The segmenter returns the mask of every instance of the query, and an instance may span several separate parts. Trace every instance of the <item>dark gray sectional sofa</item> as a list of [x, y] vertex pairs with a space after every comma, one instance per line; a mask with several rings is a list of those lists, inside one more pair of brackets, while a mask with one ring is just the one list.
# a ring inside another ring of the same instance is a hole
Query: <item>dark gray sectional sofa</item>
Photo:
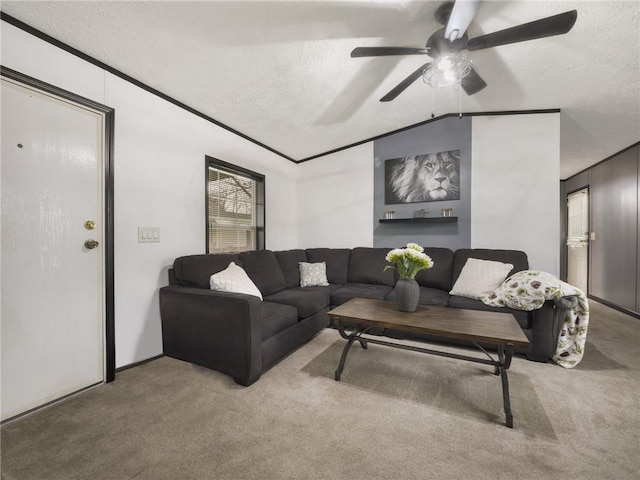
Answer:
[[[164, 353], [169, 356], [211, 368], [232, 376], [237, 383], [247, 386], [257, 381], [261, 374], [293, 350], [307, 342], [330, 323], [327, 314], [330, 308], [356, 297], [383, 300], [394, 300], [395, 270], [384, 270], [388, 248], [356, 248], [352, 249], [314, 248], [303, 250], [272, 251], [266, 250], [229, 254], [193, 255], [177, 258], [169, 272], [169, 286], [160, 289], [160, 305]], [[495, 310], [512, 313], [531, 342], [529, 349], [521, 352], [531, 360], [546, 362], [553, 354], [559, 330], [559, 315], [553, 303], [548, 301], [541, 309], [529, 312], [492, 308], [475, 299], [448, 295], [468, 257], [514, 264], [513, 272], [529, 269], [525, 252], [510, 250], [465, 249], [454, 252], [445, 248], [426, 248], [425, 252], [434, 260], [434, 268], [419, 272], [416, 278], [420, 286], [420, 304], [480, 310]], [[244, 269], [263, 295], [263, 302], [256, 296], [209, 290], [209, 276], [225, 269], [233, 261]], [[326, 262], [328, 286], [300, 287], [299, 262]]]

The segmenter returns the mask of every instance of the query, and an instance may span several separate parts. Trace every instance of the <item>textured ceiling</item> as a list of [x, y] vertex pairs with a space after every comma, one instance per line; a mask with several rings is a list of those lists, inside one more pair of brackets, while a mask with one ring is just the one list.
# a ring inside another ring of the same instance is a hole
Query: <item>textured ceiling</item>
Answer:
[[372, 0], [364, 1], [328, 1], [68, 2], [1, 2], [2, 11], [297, 161], [426, 120], [432, 116], [458, 112], [461, 98], [463, 113], [561, 108], [561, 178], [565, 178], [640, 140], [640, 5], [638, 1], [484, 1], [468, 31], [470, 38], [577, 8], [578, 18], [575, 27], [565, 35], [471, 52], [475, 68], [489, 86], [474, 96], [459, 95], [458, 87], [431, 89], [419, 80], [392, 102], [382, 103], [377, 100], [429, 58], [424, 56], [367, 58], [350, 58], [351, 49], [358, 46], [421, 46], [439, 26], [432, 14], [442, 2], [424, 1]]

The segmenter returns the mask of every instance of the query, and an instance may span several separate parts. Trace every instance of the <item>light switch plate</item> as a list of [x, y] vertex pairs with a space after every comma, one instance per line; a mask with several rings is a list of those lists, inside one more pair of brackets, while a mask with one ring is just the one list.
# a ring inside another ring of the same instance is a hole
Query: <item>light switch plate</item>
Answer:
[[138, 243], [160, 243], [160, 227], [138, 227]]

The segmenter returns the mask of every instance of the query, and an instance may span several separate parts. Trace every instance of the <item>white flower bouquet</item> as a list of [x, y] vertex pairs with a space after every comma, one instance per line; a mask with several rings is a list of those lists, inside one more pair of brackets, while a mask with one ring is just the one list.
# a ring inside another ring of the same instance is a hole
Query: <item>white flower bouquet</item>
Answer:
[[386, 266], [384, 270], [391, 269], [396, 269], [401, 279], [414, 279], [416, 274], [422, 270], [432, 268], [434, 264], [433, 260], [425, 253], [423, 247], [415, 243], [408, 243], [405, 248], [392, 249], [385, 257], [388, 262], [394, 264]]

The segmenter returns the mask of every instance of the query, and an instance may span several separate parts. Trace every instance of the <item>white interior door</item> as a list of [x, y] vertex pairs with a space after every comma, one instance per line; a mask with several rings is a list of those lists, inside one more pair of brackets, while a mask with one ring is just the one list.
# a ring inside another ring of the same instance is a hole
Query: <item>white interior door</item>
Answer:
[[568, 211], [567, 245], [568, 249], [567, 258], [567, 282], [577, 287], [587, 294], [588, 280], [588, 271], [589, 217], [588, 208], [589, 204], [588, 191], [586, 188], [568, 195], [567, 199]]
[[[1, 370], [1, 415], [4, 420], [104, 380], [103, 215], [103, 190], [102, 167], [104, 155], [104, 118], [101, 114], [3, 79], [1, 89], [1, 117], [2, 153], [0, 169], [1, 191], [1, 282], [0, 286]], [[96, 240], [98, 245], [85, 246], [86, 240]], [[91, 228], [87, 221], [95, 221], [95, 228]]]

